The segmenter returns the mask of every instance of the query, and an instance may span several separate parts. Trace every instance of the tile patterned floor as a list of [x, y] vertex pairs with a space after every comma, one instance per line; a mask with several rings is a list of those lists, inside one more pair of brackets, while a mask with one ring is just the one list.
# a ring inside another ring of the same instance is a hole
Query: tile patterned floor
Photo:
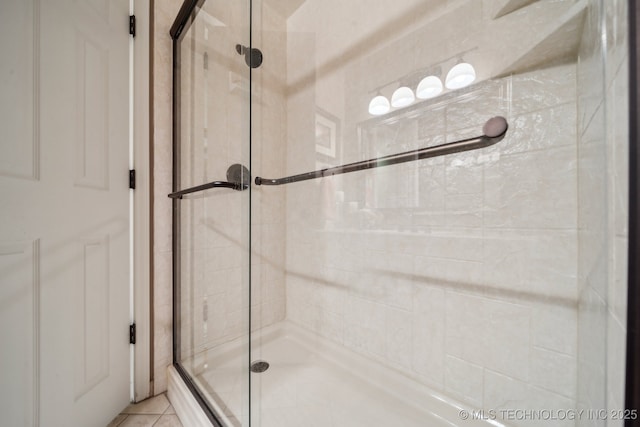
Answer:
[[183, 427], [174, 410], [164, 393], [136, 404], [130, 405], [121, 412], [107, 427]]

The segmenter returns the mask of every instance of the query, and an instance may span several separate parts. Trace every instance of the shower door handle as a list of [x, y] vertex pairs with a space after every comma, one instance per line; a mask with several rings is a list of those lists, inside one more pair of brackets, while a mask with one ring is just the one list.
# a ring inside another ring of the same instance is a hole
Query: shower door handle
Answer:
[[170, 193], [167, 197], [174, 199], [182, 199], [184, 195], [185, 195], [213, 188], [227, 188], [236, 190], [241, 191], [247, 189], [249, 185], [245, 184], [223, 181], [214, 181], [209, 183], [204, 184], [176, 192]]
[[242, 191], [248, 189], [251, 178], [248, 169], [244, 166], [240, 164], [232, 164], [227, 171], [227, 181], [216, 181], [192, 187], [179, 191], [168, 194], [168, 197], [174, 199], [182, 199], [184, 195], [202, 191], [213, 188], [227, 188]]

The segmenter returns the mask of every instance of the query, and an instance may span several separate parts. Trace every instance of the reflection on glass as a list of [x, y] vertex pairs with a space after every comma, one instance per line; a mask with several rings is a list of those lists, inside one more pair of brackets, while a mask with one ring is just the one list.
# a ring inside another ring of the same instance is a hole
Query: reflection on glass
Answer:
[[411, 105], [415, 100], [415, 96], [413, 92], [410, 88], [403, 86], [395, 90], [392, 96], [391, 105], [396, 108], [402, 108]]
[[438, 77], [434, 76], [428, 76], [421, 80], [417, 88], [416, 92], [416, 96], [421, 99], [429, 99], [434, 97], [438, 95], [442, 92], [443, 88], [442, 81]]
[[457, 89], [465, 87], [472, 83], [476, 78], [476, 74], [475, 70], [471, 64], [463, 62], [455, 65], [448, 73], [446, 79], [445, 84], [447, 88], [452, 89]]

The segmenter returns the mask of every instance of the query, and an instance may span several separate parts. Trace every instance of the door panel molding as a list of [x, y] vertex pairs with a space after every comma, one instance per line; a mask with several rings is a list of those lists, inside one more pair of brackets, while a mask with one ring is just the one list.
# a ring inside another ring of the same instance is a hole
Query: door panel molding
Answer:
[[76, 159], [75, 166], [76, 177], [75, 185], [84, 187], [109, 190], [109, 137], [108, 133], [109, 125], [109, 56], [108, 49], [81, 31], [77, 31], [76, 38], [77, 78], [76, 82], [77, 110], [77, 121], [75, 155]]
[[109, 341], [111, 320], [109, 315], [110, 277], [111, 264], [110, 259], [110, 239], [108, 235], [103, 237], [86, 240], [80, 244], [82, 252], [83, 266], [82, 277], [78, 282], [81, 286], [76, 295], [79, 300], [74, 304], [77, 311], [75, 323], [79, 329], [75, 338], [76, 346], [76, 401], [109, 377], [110, 355]]
[[[3, 273], [0, 289], [0, 326], [0, 342], [7, 348], [24, 348], [22, 353], [28, 357], [27, 361], [22, 360], [16, 361], [11, 359], [9, 354], [5, 354], [0, 360], [0, 370], [3, 374], [3, 388], [10, 392], [2, 395], [3, 403], [9, 408], [19, 408], [26, 401], [29, 408], [21, 414], [3, 411], [3, 421], [10, 425], [39, 426], [40, 379], [39, 375], [40, 357], [40, 267], [40, 239], [9, 242], [0, 242], [0, 269]], [[29, 277], [19, 277], [26, 271]], [[24, 372], [19, 367], [25, 367]], [[6, 362], [8, 366], [2, 366]]]
[[[0, 106], [0, 176], [36, 181], [40, 179], [40, 146], [39, 123], [40, 103], [39, 80], [40, 56], [40, 0], [14, 0], [10, 2], [4, 2], [0, 8], [0, 49], [3, 53], [3, 59], [0, 63], [0, 74], [4, 80], [0, 85], [0, 99], [10, 99], [11, 103]], [[22, 22], [15, 18], [16, 11], [11, 10], [6, 14], [4, 8], [22, 7], [21, 13], [30, 17]], [[28, 22], [31, 25], [22, 25]], [[25, 140], [31, 143], [25, 144]], [[3, 14], [6, 18], [2, 19]]]

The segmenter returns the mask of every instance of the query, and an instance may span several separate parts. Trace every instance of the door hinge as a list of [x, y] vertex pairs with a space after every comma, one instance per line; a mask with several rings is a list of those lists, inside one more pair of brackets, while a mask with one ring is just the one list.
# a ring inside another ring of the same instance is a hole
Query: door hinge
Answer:
[[136, 187], [136, 175], [135, 170], [130, 170], [129, 173], [129, 188], [131, 189], [135, 189]]
[[136, 33], [136, 19], [135, 15], [131, 15], [129, 18], [129, 34], [134, 37], [135, 37]]
[[130, 325], [129, 334], [130, 344], [136, 344], [136, 324], [134, 323]]

